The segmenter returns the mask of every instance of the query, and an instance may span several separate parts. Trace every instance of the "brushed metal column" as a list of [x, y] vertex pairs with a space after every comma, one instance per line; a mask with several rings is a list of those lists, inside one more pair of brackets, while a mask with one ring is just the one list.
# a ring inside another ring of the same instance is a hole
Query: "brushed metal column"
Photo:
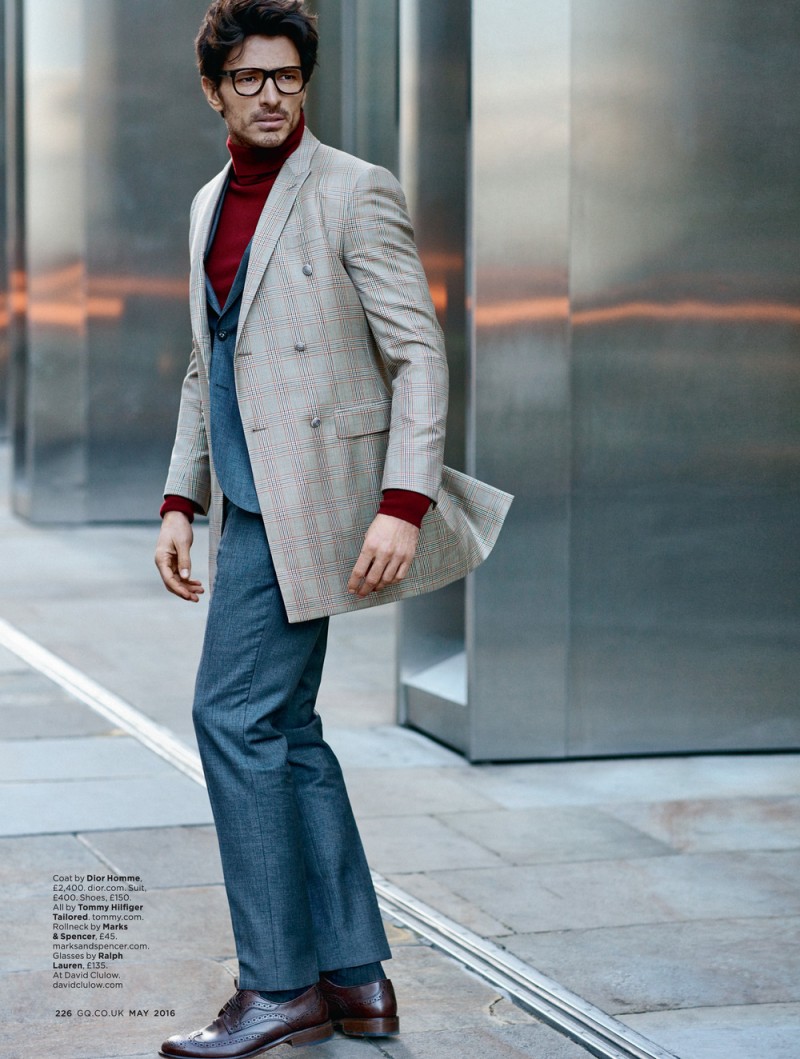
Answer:
[[466, 19], [463, 2], [430, 4], [408, 2], [401, 8], [401, 175], [409, 194], [423, 258], [444, 326], [452, 377], [448, 461], [517, 495], [496, 553], [466, 584], [403, 605], [400, 658], [403, 718], [478, 759], [565, 753], [568, 616], [569, 383], [568, 374], [569, 9], [554, 0], [473, 0]]
[[[400, 648], [401, 717], [477, 760], [794, 747], [800, 746], [800, 371], [800, 287], [796, 262], [800, 254], [800, 114], [798, 110], [800, 29], [795, 6], [780, 2], [609, 0], [471, 2], [468, 22], [462, 3], [405, 1], [401, 10], [401, 159], [426, 265], [443, 318], [455, 377], [450, 460], [517, 495], [496, 552], [466, 585], [404, 604]], [[461, 297], [467, 310], [463, 332], [457, 324]]]
[[[450, 369], [450, 402], [445, 460], [460, 470], [466, 466], [467, 377], [469, 356], [467, 308], [468, 285], [467, 240], [471, 22], [462, 0], [442, 0], [435, 4], [402, 0], [400, 10], [400, 179], [406, 191], [421, 256], [445, 338]], [[469, 743], [469, 711], [467, 705], [465, 584], [460, 582], [431, 595], [405, 602], [400, 609], [398, 654], [399, 718], [465, 751]]]
[[398, 0], [318, 0], [313, 6], [318, 15], [320, 42], [317, 68], [310, 85], [306, 107], [307, 119], [312, 130], [325, 143], [387, 168], [396, 174], [398, 169]]
[[568, 298], [570, 125], [570, 5], [554, 0], [473, 0], [471, 251], [473, 266], [468, 470], [516, 495], [495, 554], [469, 579], [467, 601], [471, 759], [564, 755], [566, 749], [567, 655], [569, 640], [569, 522], [571, 437]]
[[205, 0], [174, 0], [165, 24], [163, 5], [151, 0], [80, 0], [68, 5], [55, 0], [24, 0], [23, 11], [24, 155], [24, 274], [27, 285], [24, 364], [15, 376], [15, 510], [37, 521], [147, 519], [156, 516], [174, 429], [180, 384], [189, 352], [187, 214], [194, 193], [224, 162], [225, 127], [203, 101], [194, 64], [193, 39], [206, 5]]
[[7, 106], [8, 95], [6, 50], [7, 46], [6, 0], [0, 0], [0, 86], [2, 90], [2, 100], [0, 104], [0, 438], [5, 438], [8, 428], [9, 387], [8, 383], [10, 350], [9, 345], [10, 306], [9, 301], [9, 272], [8, 268], [9, 248], [7, 189], [8, 150], [7, 145], [9, 136]]
[[573, 0], [573, 196], [572, 229], [574, 486], [572, 512], [572, 604], [569, 753], [586, 754], [800, 746], [800, 364], [800, 200], [800, 114], [795, 102], [800, 92], [798, 7], [778, 0], [665, 3], [655, 0]]

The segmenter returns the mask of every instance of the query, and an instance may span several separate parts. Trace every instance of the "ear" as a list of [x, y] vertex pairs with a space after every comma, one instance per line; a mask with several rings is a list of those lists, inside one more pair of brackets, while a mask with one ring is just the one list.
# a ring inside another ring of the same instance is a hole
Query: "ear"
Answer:
[[204, 75], [201, 79], [201, 84], [203, 91], [210, 106], [219, 113], [223, 113], [224, 105], [219, 93], [219, 85]]

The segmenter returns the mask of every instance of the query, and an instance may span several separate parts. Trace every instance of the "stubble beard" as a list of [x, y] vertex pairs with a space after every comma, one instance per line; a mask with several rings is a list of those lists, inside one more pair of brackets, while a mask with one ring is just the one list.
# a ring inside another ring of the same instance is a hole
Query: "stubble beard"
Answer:
[[[282, 106], [270, 111], [262, 111], [251, 117], [244, 123], [238, 126], [233, 126], [229, 123], [224, 110], [220, 113], [226, 123], [232, 141], [240, 145], [253, 147], [270, 148], [281, 146], [296, 128], [300, 118], [298, 113], [296, 123], [291, 125], [292, 117]], [[285, 123], [281, 129], [273, 132], [260, 130], [255, 127], [257, 121], [271, 115], [279, 115], [283, 118]]]

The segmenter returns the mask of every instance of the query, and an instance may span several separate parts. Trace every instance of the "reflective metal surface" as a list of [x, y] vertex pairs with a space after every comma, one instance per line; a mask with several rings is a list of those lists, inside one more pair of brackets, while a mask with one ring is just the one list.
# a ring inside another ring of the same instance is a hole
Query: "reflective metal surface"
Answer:
[[7, 185], [6, 177], [7, 165], [7, 110], [8, 90], [6, 84], [6, 46], [7, 42], [6, 25], [5, 0], [0, 0], [0, 88], [2, 92], [2, 99], [0, 103], [0, 438], [5, 437], [8, 429], [8, 413], [9, 391], [8, 381], [9, 367], [9, 323], [8, 268]]
[[8, 419], [8, 431], [12, 447], [12, 465], [15, 473], [24, 462], [25, 422], [25, 402], [27, 367], [24, 302], [25, 268], [24, 237], [25, 222], [23, 133], [24, 117], [22, 14], [22, 0], [4, 0], [5, 54], [5, 87], [4, 110], [6, 128], [4, 181], [6, 201], [5, 217], [6, 311], [4, 338], [7, 350], [7, 379], [8, 393], [5, 403]]
[[[570, 6], [556, 0], [504, 0], [502, 21], [493, 0], [473, 0], [473, 129], [471, 202], [473, 261], [473, 343], [471, 353], [470, 472], [516, 495], [495, 555], [470, 579], [468, 601], [471, 722], [471, 756], [486, 759], [536, 755], [557, 757], [565, 753], [566, 661], [569, 638], [569, 526], [570, 430], [568, 321]], [[511, 84], [497, 73], [511, 70]]]
[[665, 4], [659, 0], [576, 0], [573, 4], [573, 168], [572, 261], [573, 383], [572, 614], [568, 749], [575, 754], [795, 746], [800, 745], [800, 542], [799, 468], [800, 230], [800, 114], [795, 102], [800, 92], [798, 5], [775, 1]]
[[192, 195], [224, 162], [224, 127], [201, 97], [191, 44], [206, 5], [202, 0], [172, 2], [168, 27], [155, 0], [83, 0], [67, 5], [55, 0], [25, 0], [23, 11], [25, 281], [27, 285], [25, 365], [17, 381], [15, 510], [39, 521], [74, 521], [154, 517], [174, 432], [179, 388], [189, 353], [187, 230]]
[[[517, 495], [495, 556], [461, 588], [404, 603], [399, 654], [405, 719], [478, 759], [564, 754], [565, 750], [569, 440], [567, 295], [569, 154], [569, 11], [553, 0], [505, 0], [500, 20], [496, 2], [472, 0], [470, 22], [463, 18], [463, 3], [428, 5], [409, 1], [401, 18], [402, 132], [403, 183], [408, 188], [426, 270], [442, 310], [452, 377], [448, 461]], [[442, 662], [449, 658], [450, 692], [441, 684]]]
[[[800, 115], [798, 111], [800, 22], [795, 5], [618, 0], [471, 2], [471, 48], [453, 30], [459, 5], [409, 3], [400, 30], [404, 67], [401, 157], [410, 159], [412, 200], [421, 236], [458, 252], [454, 199], [465, 200], [469, 357], [450, 339], [450, 357], [468, 380], [467, 421], [449, 424], [466, 441], [466, 468], [517, 495], [495, 555], [470, 579], [465, 601], [454, 593], [403, 605], [400, 682], [408, 720], [478, 760], [800, 746], [800, 548], [798, 371]], [[439, 136], [452, 139], [459, 125], [447, 106], [426, 109], [430, 84], [444, 66], [469, 83], [473, 109], [450, 169], [440, 170]], [[466, 187], [457, 174], [466, 149], [470, 160]]]
[[311, 83], [306, 109], [310, 128], [326, 143], [397, 172], [398, 166], [398, 0], [317, 0], [312, 7], [318, 13], [320, 38], [319, 65]]
[[[418, 0], [402, 0], [400, 11], [400, 129], [400, 178], [407, 195], [419, 248], [446, 343], [450, 372], [450, 399], [445, 460], [451, 466], [463, 470], [467, 461], [466, 424], [469, 345], [467, 311], [469, 92], [471, 29], [462, 0], [442, 0], [434, 5]], [[469, 714], [465, 704], [465, 585], [462, 581], [431, 595], [408, 601], [401, 606], [398, 653], [400, 718], [466, 751], [469, 741]]]

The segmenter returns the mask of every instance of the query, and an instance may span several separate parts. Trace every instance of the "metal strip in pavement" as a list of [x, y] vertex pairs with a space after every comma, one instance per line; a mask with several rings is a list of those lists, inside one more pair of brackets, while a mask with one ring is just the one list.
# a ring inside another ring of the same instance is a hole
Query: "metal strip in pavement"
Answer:
[[[374, 872], [372, 876], [381, 910], [510, 996], [517, 1003], [601, 1059], [677, 1059], [673, 1055], [504, 950], [452, 920]], [[0, 618], [0, 645], [134, 738], [201, 786], [206, 786], [198, 753], [163, 726], [147, 717], [142, 712], [5, 621]]]
[[514, 956], [444, 915], [373, 872], [373, 879], [382, 911], [423, 937], [494, 985], [506, 992], [522, 1006], [602, 1059], [677, 1059], [673, 1055]]

